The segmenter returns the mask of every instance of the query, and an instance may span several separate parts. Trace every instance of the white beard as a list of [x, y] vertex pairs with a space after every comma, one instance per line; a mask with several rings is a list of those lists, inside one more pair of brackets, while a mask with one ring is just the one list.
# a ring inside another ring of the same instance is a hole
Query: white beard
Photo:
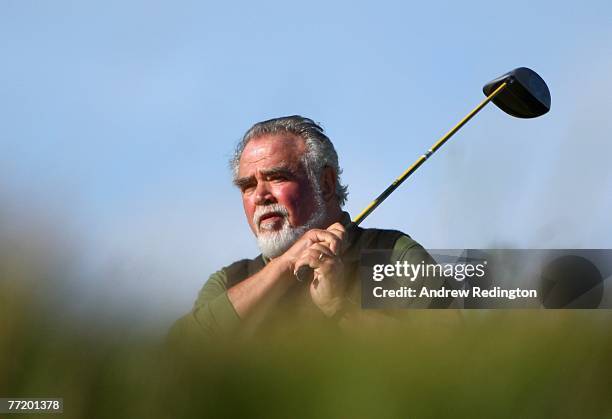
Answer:
[[[257, 208], [254, 215], [254, 224], [257, 229], [257, 242], [263, 256], [270, 258], [279, 256], [289, 249], [304, 233], [314, 228], [320, 228], [326, 217], [325, 205], [320, 192], [320, 188], [315, 188], [315, 209], [313, 213], [306, 223], [298, 227], [291, 226], [288, 219], [288, 212], [286, 208], [280, 204], [272, 204], [262, 207]], [[283, 216], [283, 223], [281, 229], [276, 231], [268, 231], [259, 228], [259, 219], [261, 215], [275, 211]]]

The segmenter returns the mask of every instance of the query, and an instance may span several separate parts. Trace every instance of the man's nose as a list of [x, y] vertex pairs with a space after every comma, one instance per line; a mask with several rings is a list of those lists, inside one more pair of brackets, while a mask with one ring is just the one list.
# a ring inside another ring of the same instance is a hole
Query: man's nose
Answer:
[[255, 194], [255, 205], [267, 205], [275, 202], [275, 198], [268, 187], [267, 182], [259, 182], [256, 189]]

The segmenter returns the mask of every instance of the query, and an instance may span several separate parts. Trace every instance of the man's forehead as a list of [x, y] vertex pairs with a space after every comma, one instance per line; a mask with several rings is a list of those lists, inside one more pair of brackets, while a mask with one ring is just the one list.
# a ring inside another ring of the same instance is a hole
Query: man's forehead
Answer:
[[300, 165], [300, 159], [305, 149], [303, 141], [289, 133], [265, 135], [253, 139], [246, 145], [241, 156], [239, 164], [239, 172], [249, 171], [248, 172], [269, 170], [284, 167], [288, 169], [297, 170]]

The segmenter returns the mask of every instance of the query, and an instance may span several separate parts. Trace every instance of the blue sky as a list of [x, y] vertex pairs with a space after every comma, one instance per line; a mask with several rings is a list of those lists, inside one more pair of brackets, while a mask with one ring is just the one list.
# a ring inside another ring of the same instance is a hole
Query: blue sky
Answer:
[[552, 111], [536, 120], [513, 119], [491, 105], [475, 118], [370, 217], [365, 225], [404, 230], [428, 248], [509, 247], [611, 247], [612, 180], [609, 167], [612, 97], [612, 6], [607, 1], [569, 2], [547, 1], [485, 2], [199, 2], [139, 1], [69, 2], [3, 1], [0, 5], [0, 185], [6, 204], [19, 217], [30, 211], [47, 218], [74, 237], [84, 272], [74, 289], [86, 296], [83, 301], [106, 301], [117, 307], [132, 306], [149, 316], [152, 306], [161, 307], [163, 319], [187, 310], [209, 273], [237, 259], [258, 254], [245, 220], [237, 192], [231, 186], [227, 162], [236, 141], [253, 122], [282, 115], [301, 114], [321, 122], [337, 147], [350, 195], [347, 209], [354, 215], [482, 98], [481, 85], [516, 66], [528, 66], [542, 74], [552, 92]]

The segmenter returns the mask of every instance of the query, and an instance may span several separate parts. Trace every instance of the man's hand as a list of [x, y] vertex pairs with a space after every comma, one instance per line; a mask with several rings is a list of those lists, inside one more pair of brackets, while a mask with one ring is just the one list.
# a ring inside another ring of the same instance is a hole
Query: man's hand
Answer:
[[304, 263], [297, 265], [298, 261], [309, 248], [314, 244], [320, 244], [324, 246], [335, 255], [339, 255], [343, 248], [344, 227], [339, 223], [335, 223], [326, 230], [318, 229], [313, 229], [308, 231], [289, 248], [285, 253], [278, 257], [278, 261], [286, 265], [290, 273], [294, 274], [300, 266], [307, 265], [309, 263]]
[[[263, 318], [269, 307], [290, 287], [296, 284], [295, 272], [301, 265], [295, 264], [310, 247], [315, 244], [321, 245], [323, 250], [334, 257], [342, 251], [344, 228], [339, 224], [335, 224], [326, 230], [313, 229], [305, 233], [293, 246], [280, 256], [271, 260], [262, 270], [232, 287], [228, 291], [228, 298], [241, 319], [254, 318]], [[306, 262], [301, 262], [307, 266]]]
[[326, 316], [331, 317], [342, 307], [346, 285], [346, 281], [344, 277], [344, 266], [339, 256], [343, 250], [346, 233], [344, 227], [339, 223], [335, 223], [326, 230], [312, 230], [306, 233], [305, 237], [313, 231], [317, 232], [315, 237], [320, 237], [325, 239], [314, 242], [304, 249], [294, 264], [294, 273], [302, 266], [309, 266], [314, 269], [314, 278], [310, 285], [310, 293], [313, 301], [323, 312]]

